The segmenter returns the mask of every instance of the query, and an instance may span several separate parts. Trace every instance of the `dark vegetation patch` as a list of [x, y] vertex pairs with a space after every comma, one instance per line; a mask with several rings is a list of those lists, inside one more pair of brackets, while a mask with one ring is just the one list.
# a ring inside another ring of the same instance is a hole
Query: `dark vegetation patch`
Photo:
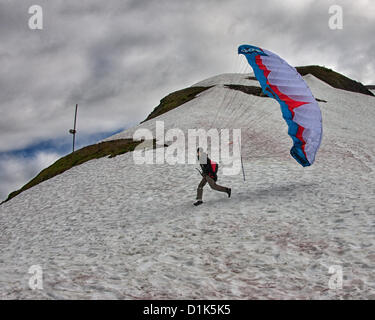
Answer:
[[374, 90], [375, 89], [375, 85], [366, 85], [366, 88], [370, 90]]
[[[34, 178], [20, 189], [9, 194], [8, 198], [3, 203], [11, 199], [22, 192], [40, 183], [58, 175], [71, 168], [93, 159], [98, 159], [104, 157], [112, 158], [130, 151], [134, 151], [135, 147], [143, 141], [134, 141], [131, 139], [117, 139], [119, 140], [108, 141], [84, 147], [59, 159], [55, 163], [43, 170]], [[155, 149], [155, 140], [152, 145]]]
[[312, 66], [308, 66], [296, 67], [297, 71], [303, 76], [307, 74], [310, 74], [330, 85], [335, 88], [344, 90], [352, 92], [360, 93], [372, 96], [375, 95], [367, 89], [362, 83], [355, 81], [345, 76], [330, 69], [320, 66], [314, 65]]
[[178, 107], [187, 102], [193, 99], [200, 93], [212, 87], [191, 87], [176, 91], [168, 95], [160, 100], [160, 104], [153, 110], [145, 120], [140, 123], [142, 123], [158, 116]]
[[235, 90], [243, 92], [247, 94], [254, 95], [256, 96], [270, 98], [266, 95], [265, 95], [260, 87], [252, 86], [239, 85], [225, 84], [225, 87]]
[[316, 100], [316, 101], [324, 103], [327, 103], [327, 101], [322, 99], [315, 98]]

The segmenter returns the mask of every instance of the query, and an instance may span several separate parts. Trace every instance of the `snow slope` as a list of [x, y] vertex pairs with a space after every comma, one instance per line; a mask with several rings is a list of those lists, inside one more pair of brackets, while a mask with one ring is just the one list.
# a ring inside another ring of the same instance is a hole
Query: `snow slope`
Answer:
[[[93, 160], [73, 168], [22, 193], [0, 207], [0, 298], [85, 299], [142, 299], [146, 298], [207, 299], [375, 299], [375, 194], [375, 128], [375, 98], [333, 88], [310, 75], [304, 76], [316, 98], [328, 101], [320, 103], [323, 116], [324, 138], [314, 166], [302, 169], [289, 154], [291, 143], [277, 103], [273, 100], [249, 95], [222, 87], [227, 83], [258, 86], [256, 81], [245, 79], [250, 75], [228, 74], [210, 78], [195, 85], [215, 85], [184, 105], [106, 140], [132, 137], [138, 127], [154, 129], [156, 120], [164, 120], [166, 128], [180, 128], [185, 132], [192, 128], [241, 128], [244, 163], [247, 180], [243, 181], [241, 176], [220, 176], [219, 183], [233, 187], [232, 199], [204, 188], [204, 205], [197, 208], [192, 205], [200, 178], [192, 165], [135, 165], [131, 153], [111, 158]], [[43, 269], [43, 290], [29, 290], [30, 265], [40, 265]], [[341, 266], [344, 276], [342, 289], [329, 289], [330, 266]]]

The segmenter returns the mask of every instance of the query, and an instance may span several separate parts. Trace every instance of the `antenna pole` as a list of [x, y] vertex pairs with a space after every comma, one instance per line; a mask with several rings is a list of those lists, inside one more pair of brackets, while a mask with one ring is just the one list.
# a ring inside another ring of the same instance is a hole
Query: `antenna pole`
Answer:
[[76, 130], [76, 126], [77, 114], [78, 104], [76, 104], [75, 110], [74, 125], [74, 129], [70, 129], [69, 132], [70, 133], [73, 135], [73, 143], [72, 152], [76, 151], [75, 150], [75, 140]]

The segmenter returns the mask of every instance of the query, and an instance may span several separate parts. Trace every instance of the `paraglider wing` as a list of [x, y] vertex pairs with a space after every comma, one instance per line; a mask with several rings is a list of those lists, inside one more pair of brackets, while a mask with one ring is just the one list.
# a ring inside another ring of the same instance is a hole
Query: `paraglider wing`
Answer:
[[267, 50], [257, 47], [249, 45], [241, 45], [238, 49], [238, 53], [244, 55], [254, 71], [254, 73], [261, 85], [263, 92], [270, 97], [275, 99], [279, 102], [283, 116], [288, 126], [288, 133], [291, 137], [293, 141], [293, 146], [290, 151], [291, 155], [304, 167], [309, 166], [313, 163], [321, 142], [322, 136], [322, 121], [321, 112], [318, 104], [304, 80], [298, 72], [284, 60], [277, 55]]

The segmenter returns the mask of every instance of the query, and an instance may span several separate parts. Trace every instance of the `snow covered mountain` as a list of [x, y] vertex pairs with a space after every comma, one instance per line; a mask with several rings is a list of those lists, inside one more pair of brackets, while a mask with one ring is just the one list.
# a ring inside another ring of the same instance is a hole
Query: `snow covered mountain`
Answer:
[[[200, 91], [184, 103], [168, 111], [159, 109], [154, 110], [156, 116], [130, 129], [108, 138], [105, 142], [132, 138], [135, 131], [140, 128], [155, 130], [155, 121], [164, 121], [165, 129], [178, 128], [184, 132], [196, 128], [242, 128], [242, 151], [246, 180], [241, 175], [229, 176], [219, 175], [219, 184], [232, 186], [231, 199], [204, 187], [204, 206], [192, 207], [200, 177], [191, 164], [134, 164], [132, 151], [112, 158], [104, 157], [85, 162], [26, 190], [0, 206], [0, 298], [85, 299], [106, 298], [125, 299], [200, 299], [334, 299], [375, 298], [375, 172], [375, 96], [335, 88], [311, 74], [306, 74], [304, 78], [319, 102], [323, 117], [324, 137], [314, 165], [304, 169], [288, 154], [291, 144], [277, 101], [257, 95], [259, 84], [248, 74], [224, 74], [199, 82], [186, 90]], [[30, 290], [28, 269], [35, 264], [43, 269], [43, 289]], [[338, 269], [343, 273], [342, 288], [332, 289], [332, 279]]]

